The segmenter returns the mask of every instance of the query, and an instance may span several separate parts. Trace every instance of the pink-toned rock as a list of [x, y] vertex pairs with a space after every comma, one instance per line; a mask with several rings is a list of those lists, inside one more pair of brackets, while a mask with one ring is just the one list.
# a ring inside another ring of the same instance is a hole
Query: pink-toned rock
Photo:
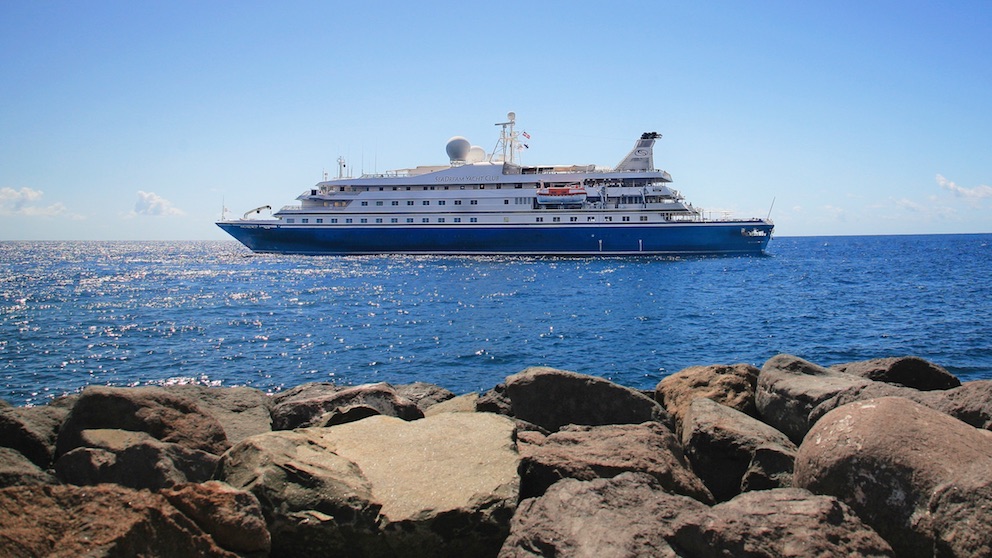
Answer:
[[706, 503], [713, 502], [713, 497], [700, 480], [689, 468], [676, 438], [668, 429], [659, 423], [648, 422], [637, 425], [568, 426], [546, 437], [536, 432], [518, 433], [518, 446], [522, 459], [520, 469], [522, 498], [540, 496], [554, 483], [564, 478], [584, 480], [613, 477], [625, 472], [641, 472], [651, 475], [668, 491], [689, 496]]
[[197, 525], [211, 536], [218, 545], [230, 551], [242, 553], [269, 553], [271, 546], [270, 536], [257, 498], [250, 492], [235, 489], [229, 485], [218, 481], [209, 481], [201, 484], [190, 483], [177, 486], [160, 492], [173, 506], [195, 521]]
[[290, 430], [296, 428], [315, 426], [325, 426], [349, 422], [348, 418], [357, 420], [377, 414], [411, 420], [423, 418], [423, 412], [410, 400], [399, 395], [393, 387], [385, 382], [351, 387], [308, 398], [295, 396], [276, 405], [271, 411], [273, 430]]
[[18, 451], [39, 467], [46, 468], [51, 466], [55, 449], [55, 443], [59, 429], [70, 411], [66, 407], [51, 404], [33, 407], [11, 407], [0, 409], [0, 446], [8, 447]]
[[684, 417], [693, 399], [700, 397], [707, 398], [756, 418], [757, 410], [754, 401], [755, 391], [759, 370], [754, 366], [747, 364], [695, 366], [684, 369], [661, 380], [655, 389], [655, 399], [665, 407], [676, 421], [676, 434], [680, 436]]
[[[886, 397], [847, 404], [826, 414], [808, 433], [797, 453], [794, 480], [796, 485], [820, 494], [833, 495], [846, 503], [868, 524], [887, 540], [898, 556], [931, 558], [942, 534], [934, 528], [936, 519], [931, 509], [936, 495], [945, 487], [959, 482], [976, 469], [986, 472], [992, 469], [992, 444], [989, 437], [973, 427], [949, 416], [904, 398]], [[963, 502], [952, 515], [981, 517], [992, 504], [988, 492], [975, 491], [976, 499]]]
[[73, 558], [82, 556], [179, 558], [200, 557], [237, 558], [236, 554], [222, 549], [190, 519], [172, 506], [160, 495], [145, 491], [137, 491], [113, 485], [103, 485], [92, 487], [31, 485], [0, 489], [0, 556], [21, 557], [37, 556]]

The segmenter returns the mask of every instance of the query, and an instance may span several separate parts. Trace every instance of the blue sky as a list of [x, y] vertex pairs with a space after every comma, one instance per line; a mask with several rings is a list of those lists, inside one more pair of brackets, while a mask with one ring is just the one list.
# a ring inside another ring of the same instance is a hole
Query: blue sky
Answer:
[[455, 134], [491, 150], [507, 111], [516, 111], [519, 128], [532, 136], [522, 162], [615, 165], [643, 131], [661, 131], [654, 162], [674, 176], [675, 184], [696, 206], [745, 217], [766, 215], [772, 205], [778, 236], [992, 232], [992, 2], [793, 2], [611, 2], [347, 2], [0, 2], [0, 239], [225, 239], [215, 224], [223, 203], [236, 214], [263, 204], [286, 205], [345, 157], [353, 170], [375, 171], [446, 162], [444, 143]]

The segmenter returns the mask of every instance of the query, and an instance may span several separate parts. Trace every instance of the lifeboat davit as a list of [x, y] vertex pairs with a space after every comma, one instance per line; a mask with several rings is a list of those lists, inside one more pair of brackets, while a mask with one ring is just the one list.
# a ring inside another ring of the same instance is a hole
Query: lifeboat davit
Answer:
[[556, 204], [581, 204], [585, 202], [588, 194], [584, 188], [578, 187], [545, 187], [537, 190], [537, 200], [539, 204]]

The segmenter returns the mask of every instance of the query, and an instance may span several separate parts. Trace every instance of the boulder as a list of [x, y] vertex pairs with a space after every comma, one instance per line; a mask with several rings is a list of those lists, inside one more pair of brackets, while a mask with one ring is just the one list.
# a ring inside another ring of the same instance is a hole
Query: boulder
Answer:
[[146, 433], [163, 442], [174, 443], [189, 449], [220, 455], [229, 447], [223, 427], [214, 416], [205, 412], [192, 400], [169, 392], [161, 387], [116, 388], [112, 387], [93, 386], [85, 388], [73, 407], [59, 433], [56, 444], [56, 454], [61, 455], [81, 445], [81, 431], [92, 429], [118, 429]]
[[835, 556], [890, 557], [894, 555], [888, 543], [863, 523], [851, 509], [834, 497], [814, 495], [805, 490], [784, 488], [742, 494], [731, 500], [692, 514], [682, 514], [676, 519], [674, 542], [685, 555], [697, 558], [722, 558], [730, 556], [774, 557], [783, 556]]
[[[720, 404], [707, 398], [698, 398], [693, 400], [685, 416], [681, 441], [687, 458], [695, 472], [718, 501], [728, 500], [741, 492], [743, 479], [760, 447], [765, 449], [763, 466], [775, 468], [764, 475], [769, 481], [773, 478], [791, 475], [792, 464], [785, 460], [768, 459], [768, 452], [780, 456], [794, 456], [797, 448], [783, 433], [737, 410]], [[753, 478], [748, 484], [758, 481]]]
[[885, 397], [902, 397], [933, 408], [938, 396], [944, 392], [924, 392], [916, 389], [894, 384], [873, 381], [867, 384], [856, 386], [840, 391], [818, 404], [809, 414], [809, 420], [812, 425], [826, 414], [834, 409], [854, 402]]
[[992, 430], [992, 380], [977, 380], [963, 383], [960, 387], [931, 394], [931, 398], [926, 404], [935, 408], [975, 427], [987, 430]]
[[695, 366], [684, 369], [661, 380], [655, 389], [654, 398], [664, 406], [673, 417], [676, 424], [676, 434], [680, 435], [684, 417], [692, 400], [699, 397], [705, 397], [754, 417], [757, 417], [757, 409], [754, 402], [755, 391], [759, 370], [754, 366], [747, 364]]
[[760, 446], [755, 449], [747, 468], [741, 480], [740, 488], [741, 492], [793, 487], [793, 473], [796, 450], [790, 450], [786, 447], [778, 444], [768, 446]]
[[147, 489], [154, 490], [188, 482], [202, 482], [211, 478], [219, 457], [203, 451], [190, 449], [179, 444], [163, 442], [145, 433], [112, 429], [83, 430], [80, 434], [80, 446], [62, 455], [55, 463], [56, 474], [64, 482], [77, 485], [93, 485], [105, 483], [112, 483], [136, 489]]
[[44, 468], [50, 467], [54, 458], [55, 444], [59, 429], [69, 413], [67, 408], [55, 404], [31, 407], [12, 407], [0, 409], [0, 446], [11, 448], [21, 453], [39, 467]]
[[934, 556], [952, 556], [957, 557], [992, 556], [992, 531], [988, 528], [992, 523], [992, 481], [987, 466], [972, 467], [952, 480], [935, 487], [928, 506], [930, 528], [934, 534]]
[[311, 397], [303, 397], [298, 395], [277, 404], [272, 410], [272, 430], [288, 430], [304, 427], [343, 423], [349, 415], [355, 419], [364, 418], [374, 414], [397, 417], [406, 420], [412, 420], [423, 418], [423, 412], [411, 401], [399, 395], [393, 387], [386, 383], [376, 383], [357, 386], [329, 392]]
[[651, 475], [667, 491], [692, 497], [702, 502], [712, 503], [713, 497], [700, 480], [689, 468], [676, 438], [665, 426], [655, 422], [649, 422], [638, 425], [567, 426], [547, 437], [535, 432], [518, 433], [518, 446], [521, 456], [521, 498], [540, 496], [554, 483], [564, 478], [583, 480], [613, 477], [625, 472], [641, 472]]
[[476, 411], [481, 412], [485, 412], [509, 416], [513, 416], [512, 405], [506, 393], [506, 384], [500, 383], [478, 397], [476, 404]]
[[416, 383], [393, 386], [399, 396], [408, 399], [418, 406], [424, 412], [432, 406], [455, 397], [454, 393], [442, 387], [433, 384], [422, 382], [414, 382]]
[[0, 556], [118, 557], [139, 556], [166, 558], [208, 557], [237, 558], [236, 554], [222, 549], [191, 520], [172, 506], [160, 495], [112, 485], [103, 485], [92, 487], [32, 485], [0, 489]]
[[5, 447], [0, 447], [0, 488], [11, 486], [29, 484], [59, 484], [55, 478], [16, 450]]
[[[934, 532], [934, 520], [930, 510], [931, 498], [940, 487], [959, 482], [970, 470], [992, 471], [992, 439], [973, 427], [949, 416], [904, 398], [888, 397], [857, 402], [837, 408], [823, 416], [807, 435], [797, 453], [794, 477], [795, 485], [820, 494], [833, 495], [848, 504], [864, 521], [889, 542], [898, 556], [931, 558], [940, 535]], [[967, 512], [980, 517], [992, 503], [979, 494]]]
[[425, 416], [432, 416], [440, 413], [451, 412], [475, 412], [479, 395], [476, 393], [469, 393], [446, 400], [432, 405], [424, 410]]
[[204, 411], [216, 418], [223, 428], [229, 443], [234, 444], [249, 436], [272, 431], [270, 411], [273, 404], [272, 398], [260, 390], [243, 386], [221, 387], [212, 387], [200, 385], [178, 385], [164, 388], [168, 391], [192, 400]]
[[950, 389], [961, 385], [960, 381], [945, 369], [921, 358], [913, 356], [882, 358], [836, 365], [830, 367], [831, 369], [875, 381], [891, 383], [923, 391]]
[[517, 374], [507, 377], [505, 383], [505, 395], [510, 402], [513, 416], [554, 432], [566, 424], [593, 425], [620, 424], [638, 424], [648, 421], [657, 421], [671, 426], [671, 418], [661, 405], [639, 392], [598, 377], [544, 367], [531, 367]]
[[273, 396], [272, 401], [273, 406], [296, 400], [304, 400], [324, 397], [347, 388], [328, 382], [311, 382], [298, 385], [277, 394]]
[[642, 473], [624, 473], [612, 478], [587, 481], [565, 479], [553, 485], [540, 497], [523, 500], [512, 520], [510, 532], [499, 553], [499, 558], [526, 558], [556, 556], [618, 557], [627, 556], [680, 557], [668, 543], [674, 532], [674, 523], [681, 514], [703, 513], [708, 507], [692, 498], [666, 493], [653, 476]]
[[811, 411], [819, 404], [840, 392], [854, 387], [870, 384], [869, 380], [822, 367], [791, 355], [781, 354], [768, 360], [760, 371], [756, 388], [755, 401], [760, 416], [763, 421], [786, 434], [792, 442], [798, 445], [812, 424], [809, 418]]
[[271, 549], [271, 541], [258, 499], [250, 492], [239, 490], [218, 481], [209, 481], [201, 484], [192, 483], [180, 485], [160, 492], [172, 505], [194, 521], [204, 531], [209, 534], [220, 547], [233, 552], [248, 554], [257, 553], [268, 555]]
[[302, 556], [316, 553], [353, 555], [440, 556], [494, 556], [507, 532], [519, 492], [518, 457], [514, 441], [514, 421], [489, 413], [444, 413], [409, 423], [394, 417], [376, 416], [328, 428], [311, 428], [276, 432], [248, 438], [224, 455], [217, 476], [235, 487], [252, 491], [260, 500], [269, 525], [273, 555]]

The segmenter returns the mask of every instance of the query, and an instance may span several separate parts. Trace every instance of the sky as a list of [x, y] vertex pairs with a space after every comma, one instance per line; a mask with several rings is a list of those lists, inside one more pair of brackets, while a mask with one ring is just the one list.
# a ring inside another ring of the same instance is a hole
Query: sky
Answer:
[[710, 1], [431, 2], [73, 1], [0, 1], [0, 240], [208, 240], [228, 238], [215, 224], [224, 205], [237, 215], [261, 205], [286, 206], [328, 172], [333, 177], [342, 156], [355, 174], [446, 162], [445, 143], [457, 134], [491, 151], [508, 111], [517, 113], [517, 129], [530, 134], [523, 164], [617, 164], [643, 131], [661, 132], [654, 159], [689, 201], [716, 216], [772, 217], [779, 236], [969, 233], [992, 233], [992, 1]]

